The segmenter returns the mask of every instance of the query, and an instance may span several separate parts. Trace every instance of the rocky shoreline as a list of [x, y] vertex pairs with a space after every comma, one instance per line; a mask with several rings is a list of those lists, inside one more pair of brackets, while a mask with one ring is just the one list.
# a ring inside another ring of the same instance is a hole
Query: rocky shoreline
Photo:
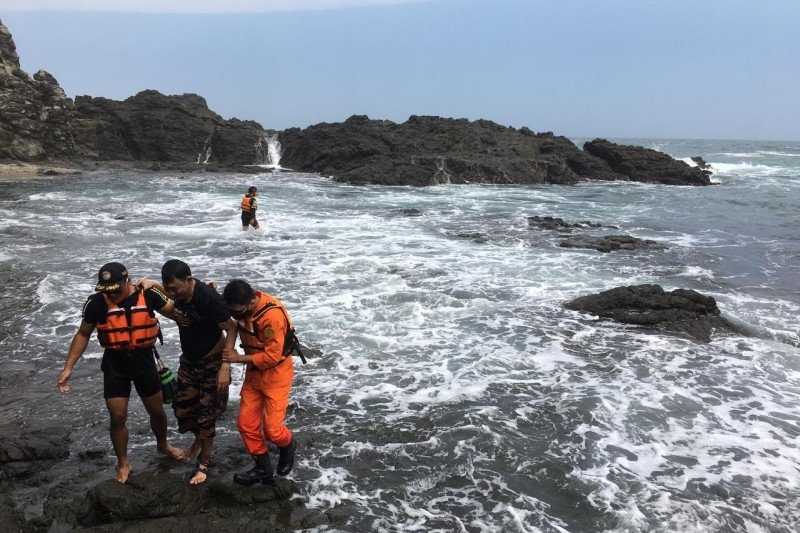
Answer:
[[302, 172], [319, 173], [351, 184], [403, 185], [425, 186], [446, 183], [530, 184], [571, 184], [592, 180], [617, 180], [680, 185], [710, 185], [710, 171], [702, 165], [692, 166], [655, 150], [596, 139], [579, 148], [566, 137], [503, 126], [490, 121], [414, 116], [402, 124], [355, 115], [340, 123], [321, 123], [304, 129], [268, 130], [254, 120], [225, 119], [210, 109], [204, 98], [196, 94], [166, 95], [148, 89], [121, 101], [89, 96], [68, 97], [55, 78], [43, 69], [30, 76], [22, 70], [11, 32], [0, 22], [0, 163], [7, 167], [19, 162], [84, 170], [101, 167], [152, 170], [243, 172], [263, 171], [254, 165], [267, 163], [268, 133], [276, 137], [282, 145], [284, 166]]

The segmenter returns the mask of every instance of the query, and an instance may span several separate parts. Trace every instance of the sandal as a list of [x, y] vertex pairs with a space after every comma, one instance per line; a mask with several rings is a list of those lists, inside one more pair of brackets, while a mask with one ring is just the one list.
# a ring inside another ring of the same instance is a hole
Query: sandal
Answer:
[[194, 474], [189, 481], [189, 485], [198, 485], [207, 482], [208, 464], [201, 463], [198, 461], [196, 470]]

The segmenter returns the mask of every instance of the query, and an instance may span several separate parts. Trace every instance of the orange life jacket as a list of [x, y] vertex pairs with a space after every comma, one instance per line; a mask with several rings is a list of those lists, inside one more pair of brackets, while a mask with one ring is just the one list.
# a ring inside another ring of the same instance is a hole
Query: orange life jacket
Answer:
[[282, 356], [286, 357], [290, 356], [298, 343], [293, 326], [282, 302], [269, 294], [258, 291], [256, 293], [258, 300], [256, 309], [251, 318], [247, 320], [239, 320], [238, 322], [241, 345], [247, 354], [263, 351], [266, 343], [263, 332], [267, 324], [266, 313], [273, 309], [279, 309], [283, 314], [286, 324], [286, 334], [284, 339]]
[[253, 209], [253, 197], [248, 194], [245, 194], [241, 202], [241, 208], [243, 212], [250, 213]]
[[105, 348], [117, 350], [127, 350], [153, 347], [160, 336], [160, 329], [158, 320], [147, 306], [144, 291], [139, 289], [136, 304], [129, 309], [121, 308], [115, 304], [104, 294], [107, 307], [106, 322], [97, 324], [99, 343]]

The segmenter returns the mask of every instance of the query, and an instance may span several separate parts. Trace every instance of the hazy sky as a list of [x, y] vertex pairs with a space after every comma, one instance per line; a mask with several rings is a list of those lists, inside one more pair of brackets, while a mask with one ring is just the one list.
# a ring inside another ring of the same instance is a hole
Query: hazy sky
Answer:
[[[412, 113], [488, 119], [502, 123], [573, 136], [730, 138], [800, 140], [800, 0], [559, 0], [440, 0], [403, 2], [399, 0], [244, 0], [220, 1], [105, 0], [0, 0], [0, 16], [13, 33], [24, 69], [31, 73], [43, 67], [55, 75], [70, 96], [85, 94], [121, 99], [149, 87], [168, 93], [199, 92], [221, 116], [256, 119], [269, 129], [303, 126], [322, 121], [340, 121], [352, 114], [403, 121]], [[96, 11], [111, 4], [122, 13]], [[218, 13], [220, 5], [237, 13]]]

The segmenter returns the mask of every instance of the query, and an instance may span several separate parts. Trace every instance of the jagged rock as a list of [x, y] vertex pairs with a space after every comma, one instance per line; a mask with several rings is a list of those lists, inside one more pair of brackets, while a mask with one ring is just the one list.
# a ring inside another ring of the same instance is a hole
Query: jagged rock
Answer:
[[342, 123], [313, 125], [303, 130], [295, 128], [282, 131], [279, 137], [283, 150], [282, 163], [296, 170], [333, 175], [336, 180], [354, 183], [373, 183], [389, 185], [427, 185], [445, 183], [552, 183], [571, 184], [585, 178], [604, 179], [621, 179], [625, 177], [613, 172], [603, 161], [583, 153], [570, 140], [548, 133], [536, 134], [526, 128], [518, 130], [484, 120], [473, 121], [425, 116], [412, 116], [403, 124], [382, 120], [371, 120], [365, 116], [352, 116]]
[[597, 228], [604, 227], [600, 224], [589, 221], [582, 221], [575, 223], [569, 223], [560, 218], [549, 216], [532, 216], [527, 218], [529, 226], [549, 230], [553, 230], [565, 232], [570, 232], [576, 228]]
[[572, 248], [594, 249], [605, 253], [618, 250], [661, 249], [666, 247], [657, 241], [640, 239], [627, 235], [611, 235], [602, 237], [581, 236], [568, 238], [559, 243], [559, 247]]
[[687, 335], [696, 341], [709, 342], [714, 330], [735, 331], [735, 327], [722, 317], [714, 299], [692, 290], [681, 289], [665, 292], [661, 286], [649, 284], [646, 285], [619, 287], [596, 294], [580, 297], [564, 304], [566, 308], [629, 324], [633, 324], [666, 330]]
[[634, 181], [659, 183], [673, 185], [710, 185], [710, 172], [698, 167], [693, 167], [664, 153], [654, 150], [641, 147], [615, 144], [604, 139], [596, 139], [584, 144], [584, 151], [605, 161], [616, 172], [627, 176]]
[[132, 160], [162, 162], [211, 163], [224, 165], [239, 164], [252, 164], [256, 162], [256, 144], [263, 135], [263, 128], [255, 122], [235, 119], [225, 120], [208, 108], [205, 98], [194, 94], [174, 95], [168, 96], [152, 90], [145, 90], [123, 101], [85, 96], [78, 96], [75, 101], [80, 142], [89, 151], [93, 151], [99, 160]]
[[665, 154], [642, 148], [612, 145], [625, 153], [619, 162], [595, 145], [588, 143], [599, 152], [582, 151], [567, 139], [548, 132], [537, 134], [527, 128], [515, 129], [484, 120], [473, 121], [425, 116], [412, 116], [403, 124], [356, 115], [341, 123], [322, 123], [302, 130], [293, 127], [280, 133], [283, 155], [282, 162], [296, 170], [333, 175], [336, 180], [359, 184], [370, 183], [389, 185], [428, 185], [446, 183], [510, 183], [533, 184], [540, 183], [571, 184], [584, 180], [630, 180], [682, 184], [689, 182], [700, 184], [703, 173]]
[[699, 156], [693, 156], [695, 157], [691, 157], [691, 160], [696, 163], [697, 167], [703, 170], [711, 170], [711, 165], [705, 161], [703, 157]]
[[0, 22], [0, 158], [23, 160], [28, 161], [75, 156], [76, 148], [70, 123], [74, 114], [74, 107], [71, 100], [67, 98], [54, 77], [45, 71], [39, 71], [32, 78], [19, 68], [19, 61], [13, 39], [7, 27]]
[[256, 144], [263, 135], [263, 129], [257, 122], [234, 119], [226, 120], [210, 110], [202, 97], [191, 94], [168, 96], [155, 91], [143, 91], [123, 101], [80, 96], [72, 103], [51, 73], [41, 70], [31, 77], [21, 70], [13, 39], [7, 27], [0, 22], [0, 158], [28, 161], [52, 159], [89, 159], [178, 163], [197, 167], [198, 163], [208, 162], [225, 168], [256, 163]]

